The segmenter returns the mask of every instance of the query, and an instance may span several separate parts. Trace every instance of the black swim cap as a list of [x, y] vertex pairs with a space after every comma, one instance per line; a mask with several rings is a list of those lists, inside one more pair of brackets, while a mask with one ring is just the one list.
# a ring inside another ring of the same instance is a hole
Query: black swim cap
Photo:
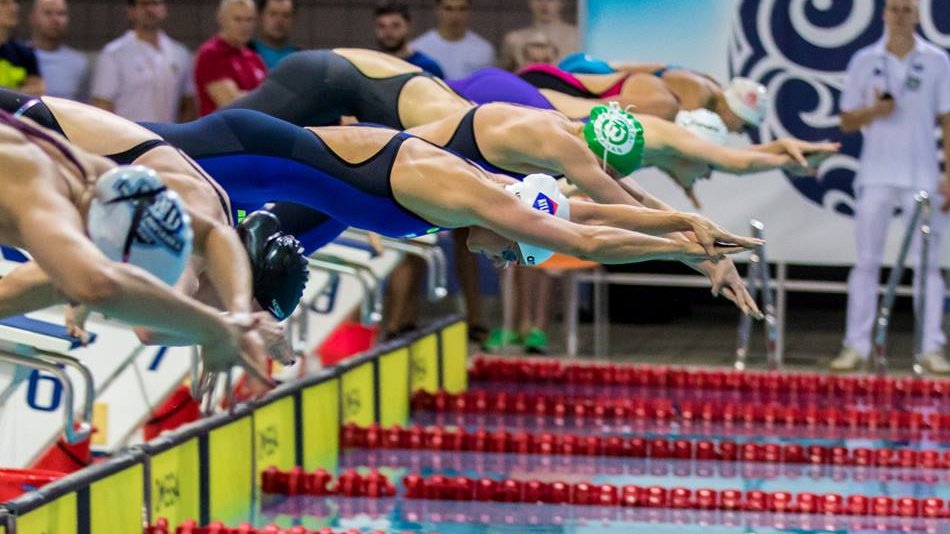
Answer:
[[280, 231], [280, 222], [273, 214], [263, 211], [256, 211], [247, 216], [238, 226], [238, 233], [247, 251], [252, 268], [254, 297], [259, 304], [276, 318], [282, 320], [290, 316], [298, 305], [309, 277], [309, 269], [302, 245], [294, 236], [285, 234]]

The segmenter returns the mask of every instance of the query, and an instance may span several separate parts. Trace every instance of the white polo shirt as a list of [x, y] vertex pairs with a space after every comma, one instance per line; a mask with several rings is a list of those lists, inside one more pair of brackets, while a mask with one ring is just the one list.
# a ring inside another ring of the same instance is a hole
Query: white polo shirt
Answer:
[[878, 42], [859, 51], [849, 63], [840, 104], [841, 111], [853, 111], [874, 104], [876, 90], [880, 93], [890, 92], [895, 100], [895, 110], [889, 117], [876, 119], [862, 129], [863, 145], [855, 186], [884, 185], [936, 191], [940, 176], [937, 149], [936, 125], [938, 116], [950, 112], [950, 59], [943, 50], [915, 36], [916, 46], [906, 57], [901, 59], [886, 51], [886, 36]]
[[132, 30], [107, 44], [97, 59], [91, 94], [93, 98], [98, 98], [112, 102], [116, 114], [134, 121], [173, 122], [177, 120], [181, 96], [194, 96], [195, 92], [193, 79], [191, 54], [184, 46], [161, 33], [158, 48], [138, 39]]

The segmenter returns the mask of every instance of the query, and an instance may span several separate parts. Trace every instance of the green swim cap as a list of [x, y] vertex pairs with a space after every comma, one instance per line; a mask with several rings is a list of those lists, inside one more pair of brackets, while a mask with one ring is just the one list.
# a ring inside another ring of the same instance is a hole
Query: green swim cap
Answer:
[[642, 124], [630, 113], [620, 108], [618, 102], [611, 102], [609, 106], [605, 105], [599, 105], [592, 110], [589, 120], [584, 128], [584, 137], [592, 151], [619, 172], [625, 175], [630, 174], [639, 168], [642, 162], [644, 147], [644, 136]]

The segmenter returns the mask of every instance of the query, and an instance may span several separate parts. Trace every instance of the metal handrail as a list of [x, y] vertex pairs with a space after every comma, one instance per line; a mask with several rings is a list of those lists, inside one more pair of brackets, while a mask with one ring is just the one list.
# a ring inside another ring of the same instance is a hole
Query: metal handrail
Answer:
[[920, 191], [914, 200], [920, 199], [922, 221], [920, 225], [921, 243], [920, 258], [917, 266], [915, 275], [920, 277], [919, 294], [915, 308], [915, 350], [913, 371], [917, 377], [922, 377], [924, 372], [920, 359], [924, 351], [924, 330], [926, 317], [928, 269], [932, 234], [932, 209], [930, 197], [925, 191]]
[[[447, 261], [441, 248], [437, 245], [380, 236], [380, 241], [389, 248], [420, 258], [425, 262], [427, 271], [427, 294], [430, 302], [436, 302], [446, 297], [448, 293], [447, 286], [448, 282]], [[360, 230], [350, 229], [343, 233], [344, 238], [364, 241], [368, 239], [368, 233]]]
[[[4, 352], [0, 352], [0, 361], [44, 371], [55, 376], [60, 382], [63, 388], [64, 402], [64, 432], [66, 443], [73, 444], [81, 442], [91, 437], [93, 429], [91, 423], [95, 396], [94, 381], [89, 369], [77, 359], [70, 356], [34, 349], [36, 354], [28, 356]], [[85, 397], [82, 412], [82, 420], [77, 426], [74, 408], [75, 390], [72, 380], [62, 366], [68, 366], [80, 371], [85, 387]]]
[[[751, 297], [755, 302], [761, 285], [763, 314], [765, 323], [766, 343], [766, 357], [768, 369], [772, 371], [780, 370], [783, 363], [783, 351], [778, 340], [779, 334], [774, 295], [764, 245], [760, 245], [753, 249], [749, 259], [748, 288]], [[750, 345], [752, 326], [752, 317], [743, 313], [740, 317], [737, 338], [736, 360], [734, 366], [738, 371], [746, 368]], [[759, 239], [764, 238], [764, 224], [756, 219], [750, 222], [752, 236]]]
[[[382, 288], [378, 277], [366, 266], [353, 264], [331, 255], [318, 253], [308, 259], [310, 268], [333, 272], [350, 276], [356, 279], [364, 288], [363, 304], [361, 312], [361, 322], [365, 325], [371, 326], [379, 323], [382, 318]], [[363, 274], [367, 274], [371, 281], [367, 281]]]
[[[877, 375], [884, 375], [887, 371], [887, 361], [886, 348], [889, 323], [896, 296], [896, 289], [902, 277], [907, 256], [909, 252], [914, 235], [925, 211], [927, 212], [927, 220], [921, 225], [923, 234], [925, 230], [928, 243], [930, 231], [929, 223], [930, 201], [929, 195], [924, 191], [920, 191], [914, 198], [916, 204], [914, 211], [904, 235], [899, 253], [889, 276], [884, 295], [881, 300], [875, 322], [875, 327], [872, 350], [874, 370]], [[914, 370], [918, 375], [922, 373], [922, 369], [919, 370], [919, 351], [915, 359]], [[915, 346], [922, 342], [922, 327], [918, 326], [914, 331], [917, 336], [917, 329], [921, 330], [920, 339], [915, 339]], [[916, 320], [919, 326], [923, 319], [919, 314]]]

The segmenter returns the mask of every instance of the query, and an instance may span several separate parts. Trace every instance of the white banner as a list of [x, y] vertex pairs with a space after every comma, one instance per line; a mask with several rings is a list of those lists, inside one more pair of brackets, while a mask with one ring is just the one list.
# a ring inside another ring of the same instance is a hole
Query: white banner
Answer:
[[[754, 142], [766, 142], [789, 135], [809, 140], [831, 140], [843, 142], [843, 154], [826, 162], [817, 178], [793, 178], [778, 171], [740, 177], [717, 174], [696, 188], [705, 214], [733, 230], [745, 230], [751, 217], [765, 221], [769, 260], [803, 264], [850, 265], [856, 258], [851, 217], [854, 199], [852, 184], [861, 147], [861, 135], [843, 135], [838, 128], [838, 101], [847, 63], [857, 50], [879, 39], [883, 33], [882, 2], [867, 0], [588, 0], [579, 3], [586, 52], [610, 60], [637, 61], [682, 66], [708, 73], [723, 82], [736, 75], [751, 77], [769, 86], [773, 105], [767, 121], [750, 136]], [[935, 44], [950, 48], [950, 20], [947, 16], [946, 0], [921, 0], [921, 34]], [[658, 172], [647, 170], [635, 174], [637, 180], [679, 209], [691, 209], [680, 190]], [[885, 261], [892, 264], [903, 230], [896, 221], [891, 227]], [[950, 267], [950, 247], [942, 247], [942, 265]], [[734, 135], [731, 143], [740, 145], [751, 141]]]

